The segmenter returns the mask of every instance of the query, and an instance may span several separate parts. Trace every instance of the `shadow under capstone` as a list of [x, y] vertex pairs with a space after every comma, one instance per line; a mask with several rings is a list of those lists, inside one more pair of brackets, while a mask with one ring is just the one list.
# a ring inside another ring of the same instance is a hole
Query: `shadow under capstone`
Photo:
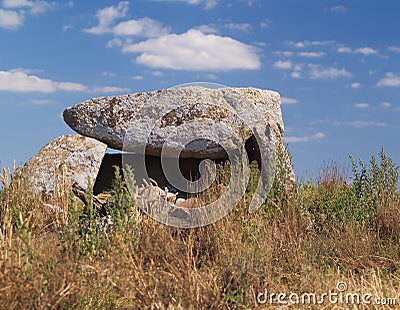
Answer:
[[[111, 189], [113, 180], [115, 176], [114, 166], [118, 166], [123, 174], [122, 166], [123, 164], [122, 153], [107, 153], [104, 157], [95, 183], [93, 192], [96, 195]], [[178, 197], [187, 199], [192, 195], [187, 192], [175, 189], [168, 181], [163, 171], [160, 156], [145, 155], [145, 164], [148, 177], [156, 181], [159, 187], [163, 189], [167, 187], [170, 192], [178, 192]], [[179, 168], [184, 178], [190, 181], [196, 181], [200, 179], [199, 165], [203, 159], [193, 158], [179, 158]], [[245, 147], [249, 162], [256, 160], [260, 169], [261, 166], [261, 161], [260, 151], [258, 147], [256, 139], [252, 136], [245, 142]], [[137, 185], [141, 187], [144, 178], [148, 183], [149, 181], [144, 172], [139, 171], [133, 167], [135, 180]], [[132, 163], [139, 159], [143, 155], [131, 154], [124, 154], [124, 163]], [[226, 161], [228, 159], [221, 159], [212, 161], [217, 165]], [[172, 163], [176, 159], [166, 159], [165, 162], [168, 166], [168, 160]]]
[[[95, 183], [93, 192], [96, 195], [111, 189], [113, 180], [115, 176], [114, 165], [120, 168], [121, 173], [123, 173], [122, 167], [123, 163], [121, 153], [114, 153], [112, 154], [105, 154]], [[164, 189], [166, 186], [170, 192], [178, 192], [168, 181], [163, 171], [160, 157], [147, 155], [145, 157], [146, 170], [148, 177], [156, 181], [159, 187]], [[184, 158], [179, 158], [179, 167], [182, 174], [187, 180], [194, 181], [198, 180], [200, 178], [199, 165], [202, 159]], [[149, 180], [141, 173], [137, 171], [136, 172], [133, 166], [136, 184], [140, 186], [143, 184], [143, 179]], [[134, 162], [135, 158], [140, 158], [142, 155], [130, 154], [124, 154], [124, 162]], [[191, 196], [187, 192], [179, 191], [178, 197], [187, 198]], [[217, 164], [223, 162], [223, 160], [217, 161], [213, 160]], [[173, 159], [166, 159], [166, 164], [170, 160], [175, 160]]]

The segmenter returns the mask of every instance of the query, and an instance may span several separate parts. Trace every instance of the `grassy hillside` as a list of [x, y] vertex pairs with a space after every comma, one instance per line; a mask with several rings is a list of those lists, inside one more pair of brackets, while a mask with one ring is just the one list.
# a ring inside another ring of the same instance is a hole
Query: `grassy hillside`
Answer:
[[[225, 218], [209, 226], [193, 229], [176, 229], [159, 224], [141, 212], [135, 205], [118, 171], [112, 192], [107, 202], [107, 209], [113, 226], [98, 225], [99, 218], [91, 205], [84, 205], [75, 199], [66, 184], [58, 184], [53, 200], [47, 201], [32, 194], [16, 171], [3, 171], [1, 178], [3, 189], [0, 193], [0, 309], [113, 309], [117, 308], [186, 309], [230, 309], [275, 308], [291, 301], [296, 302], [291, 308], [300, 309], [307, 307], [330, 309], [336, 306], [353, 309], [362, 308], [354, 296], [370, 296], [368, 308], [398, 308], [400, 303], [400, 197], [396, 189], [398, 182], [398, 168], [382, 149], [377, 159], [374, 155], [368, 163], [352, 161], [353, 171], [346, 175], [338, 166], [326, 167], [316, 182], [304, 182], [294, 187], [287, 187], [284, 182], [287, 172], [282, 167], [266, 202], [255, 214], [248, 214], [247, 207], [255, 186], [252, 181], [240, 204]], [[224, 189], [229, 173], [229, 166], [219, 167], [218, 181], [201, 197], [206, 203], [215, 199]], [[339, 294], [336, 303], [330, 302], [326, 296], [329, 292]], [[347, 293], [354, 294], [346, 304]], [[253, 177], [257, 177], [257, 170], [253, 167]]]

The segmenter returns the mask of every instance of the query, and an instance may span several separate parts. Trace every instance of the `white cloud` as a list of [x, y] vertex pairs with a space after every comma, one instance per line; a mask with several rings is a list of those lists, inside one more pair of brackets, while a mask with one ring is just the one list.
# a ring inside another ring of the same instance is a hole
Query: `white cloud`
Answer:
[[16, 8], [27, 7], [31, 7], [34, 5], [32, 1], [24, 0], [3, 0], [3, 7], [8, 8]]
[[20, 14], [14, 11], [8, 10], [4, 10], [0, 8], [0, 27], [3, 28], [12, 29], [16, 29], [21, 26], [22, 26], [24, 20], [23, 15]]
[[125, 53], [140, 53], [135, 62], [154, 68], [162, 68], [180, 70], [221, 70], [244, 69], [259, 69], [260, 65], [259, 57], [255, 52], [253, 47], [228, 37], [224, 37], [212, 34], [206, 34], [196, 29], [192, 29], [182, 34], [170, 34], [134, 44], [129, 44], [123, 47], [122, 51]]
[[42, 99], [40, 100], [31, 100], [31, 103], [37, 105], [44, 105], [55, 104], [55, 101], [51, 100]]
[[158, 37], [169, 33], [169, 28], [163, 28], [161, 23], [155, 20], [146, 17], [136, 20], [131, 20], [122, 22], [115, 26], [112, 30], [113, 34], [119, 36], [140, 36], [149, 38], [150, 37]]
[[158, 77], [160, 77], [164, 75], [164, 73], [160, 71], [155, 71], [151, 72], [152, 75]]
[[400, 74], [396, 74], [391, 72], [387, 72], [384, 79], [383, 77], [377, 84], [378, 87], [386, 86], [387, 87], [400, 87]]
[[280, 69], [287, 70], [287, 69], [291, 69], [293, 65], [291, 61], [276, 61], [273, 65], [273, 67]]
[[98, 35], [101, 34], [108, 33], [112, 31], [111, 27], [115, 21], [121, 18], [126, 16], [130, 2], [124, 1], [115, 6], [111, 6], [101, 9], [96, 12], [96, 16], [98, 20], [98, 25], [84, 30], [85, 32]]
[[105, 71], [101, 73], [102, 76], [111, 77], [115, 77], [116, 75], [115, 73], [107, 71]]
[[201, 25], [195, 28], [196, 29], [204, 33], [218, 33], [218, 30], [215, 24], [211, 24], [207, 25]]
[[107, 48], [118, 47], [122, 46], [123, 44], [122, 40], [118, 38], [115, 38], [107, 42], [106, 46]]
[[39, 0], [34, 1], [24, 0], [3, 0], [3, 7], [9, 9], [29, 9], [29, 13], [35, 15], [41, 13], [43, 13], [55, 7], [55, 2], [50, 2]]
[[0, 71], [0, 90], [4, 91], [21, 92], [38, 92], [49, 93], [54, 92], [58, 90], [77, 91], [83, 91], [87, 89], [84, 85], [76, 83], [60, 82], [55, 82], [51, 80], [47, 79], [40, 78], [34, 75], [29, 75], [21, 69], [15, 69], [8, 71]]
[[370, 47], [362, 47], [355, 49], [354, 50], [346, 46], [342, 45], [338, 47], [337, 52], [340, 53], [359, 54], [361, 54], [365, 56], [373, 55], [377, 55], [378, 53], [378, 51], [377, 50]]
[[132, 76], [131, 79], [136, 80], [143, 80], [144, 78], [144, 77], [140, 75], [135, 75], [137, 76]]
[[286, 57], [292, 57], [294, 54], [294, 52], [290, 51], [274, 51], [273, 54], [277, 55], [282, 56], [282, 55]]
[[293, 98], [281, 97], [281, 103], [284, 104], [297, 104], [298, 102], [298, 100]]
[[383, 108], [389, 108], [393, 105], [389, 102], [382, 102], [381, 105]]
[[66, 82], [59, 82], [48, 79], [41, 78], [37, 76], [27, 73], [31, 70], [16, 69], [6, 71], [0, 71], [0, 91], [21, 92], [31, 92], [52, 93], [58, 91], [85, 92], [99, 92], [103, 93], [128, 91], [128, 89], [111, 86], [93, 87], [88, 87], [80, 83]]
[[355, 108], [362, 109], [368, 108], [369, 106], [369, 104], [367, 103], [358, 103], [354, 104]]
[[356, 53], [357, 53], [365, 55], [365, 56], [378, 54], [378, 51], [370, 47], [360, 47], [362, 48], [358, 48], [353, 52]]
[[308, 136], [294, 137], [296, 136], [288, 137], [284, 137], [284, 141], [288, 143], [303, 143], [313, 141], [317, 141], [322, 139], [326, 137], [326, 135], [325, 134], [321, 132], [317, 132], [316, 134]]
[[338, 53], [351, 53], [353, 52], [351, 48], [347, 47], [342, 45], [343, 46], [339, 46], [337, 50]]
[[205, 76], [209, 79], [213, 80], [217, 80], [219, 78], [214, 74], [208, 74]]
[[246, 23], [228, 23], [224, 24], [224, 27], [231, 30], [242, 31], [247, 32], [251, 30], [252, 28], [250, 24]]
[[302, 57], [311, 58], [318, 58], [326, 56], [326, 53], [322, 52], [299, 52], [298, 55]]
[[310, 69], [310, 78], [313, 79], [333, 79], [339, 77], [352, 77], [352, 74], [345, 69], [346, 68], [339, 69], [335, 67], [324, 68], [319, 65], [309, 65]]
[[131, 90], [128, 88], [124, 88], [112, 86], [96, 86], [89, 90], [90, 93], [123, 93], [128, 92]]
[[303, 48], [313, 46], [324, 46], [328, 45], [332, 43], [332, 41], [312, 41], [304, 40], [306, 41], [301, 41], [297, 42], [289, 41], [286, 43], [297, 48]]
[[297, 63], [294, 67], [294, 71], [290, 74], [292, 78], [297, 78], [295, 79], [301, 78], [302, 69], [302, 65], [298, 64]]
[[204, 33], [219, 33], [221, 28], [223, 28], [235, 31], [248, 32], [252, 30], [252, 26], [250, 24], [246, 23], [238, 23], [228, 22], [230, 23], [218, 24], [213, 24], [215, 23], [209, 24], [201, 25], [194, 28], [196, 30], [198, 30]]
[[365, 121], [355, 120], [357, 121], [353, 121], [346, 123], [349, 125], [355, 127], [387, 127], [388, 125], [388, 124], [383, 122], [369, 121]]
[[338, 5], [338, 6], [331, 7], [330, 6], [329, 11], [336, 13], [346, 13], [347, 11], [347, 7], [346, 7], [342, 5]]
[[165, 2], [185, 2], [185, 3], [193, 5], [204, 4], [204, 8], [207, 9], [211, 9], [215, 7], [218, 3], [220, 1], [216, 0], [154, 0], [152, 1]]
[[295, 79], [301, 78], [301, 72], [299, 71], [294, 71], [289, 75], [293, 78], [297, 78]]
[[56, 7], [56, 2], [50, 2], [39, 0], [32, 1], [24, 0], [2, 0], [2, 8], [0, 8], [0, 28], [12, 29], [16, 29], [23, 25], [25, 18], [27, 14], [33, 15], [37, 15], [41, 13], [44, 13]]
[[68, 29], [72, 29], [74, 27], [72, 25], [68, 24], [69, 25], [64, 25], [62, 28], [62, 29], [64, 32], [70, 30]]
[[351, 84], [350, 83], [350, 87], [354, 89], [358, 89], [362, 86], [359, 82], [355, 82]]
[[397, 52], [400, 53], [400, 47], [396, 46], [389, 46], [388, 49], [393, 52]]
[[260, 23], [260, 27], [263, 29], [269, 28], [270, 24], [271, 26], [272, 21], [268, 19], [263, 19]]

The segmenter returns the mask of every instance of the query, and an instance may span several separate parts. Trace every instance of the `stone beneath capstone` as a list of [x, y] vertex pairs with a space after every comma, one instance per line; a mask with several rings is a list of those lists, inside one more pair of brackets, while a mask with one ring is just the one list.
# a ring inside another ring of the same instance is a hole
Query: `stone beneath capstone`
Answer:
[[162, 151], [167, 156], [174, 157], [177, 153], [182, 158], [199, 158], [226, 159], [229, 151], [236, 149], [238, 144], [243, 144], [253, 136], [256, 128], [262, 141], [275, 144], [282, 143], [283, 132], [284, 128], [280, 106], [280, 96], [277, 92], [253, 88], [224, 88], [212, 89], [195, 86], [191, 86], [111, 97], [105, 97], [88, 100], [66, 109], [63, 114], [65, 122], [75, 131], [85, 136], [94, 138], [103, 142], [112, 148], [139, 153], [144, 152], [149, 155], [160, 156]]
[[69, 187], [75, 183], [85, 190], [87, 190], [90, 183], [93, 187], [103, 158], [107, 149], [107, 145], [94, 139], [75, 134], [61, 136], [56, 138], [43, 147], [38, 153], [28, 160], [22, 169], [22, 174], [28, 183], [33, 192], [47, 196], [51, 196], [57, 188]]

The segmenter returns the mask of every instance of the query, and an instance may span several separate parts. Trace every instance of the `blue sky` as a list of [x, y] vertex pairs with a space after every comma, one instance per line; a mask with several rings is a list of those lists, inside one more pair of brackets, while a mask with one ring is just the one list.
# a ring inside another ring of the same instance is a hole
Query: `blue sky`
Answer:
[[65, 1], [0, 0], [0, 138], [0, 166], [11, 166], [14, 159], [21, 165], [54, 137], [73, 132], [62, 120], [61, 113], [67, 107], [89, 98], [166, 88], [187, 82], [205, 81], [240, 87], [249, 86], [275, 90], [281, 94], [286, 141], [293, 157], [296, 174], [301, 177], [316, 176], [321, 166], [331, 161], [346, 164], [348, 154], [367, 160], [383, 146], [396, 162], [400, 162], [399, 128], [400, 106], [400, 0], [282, 0], [276, 1], [208, 0]]

